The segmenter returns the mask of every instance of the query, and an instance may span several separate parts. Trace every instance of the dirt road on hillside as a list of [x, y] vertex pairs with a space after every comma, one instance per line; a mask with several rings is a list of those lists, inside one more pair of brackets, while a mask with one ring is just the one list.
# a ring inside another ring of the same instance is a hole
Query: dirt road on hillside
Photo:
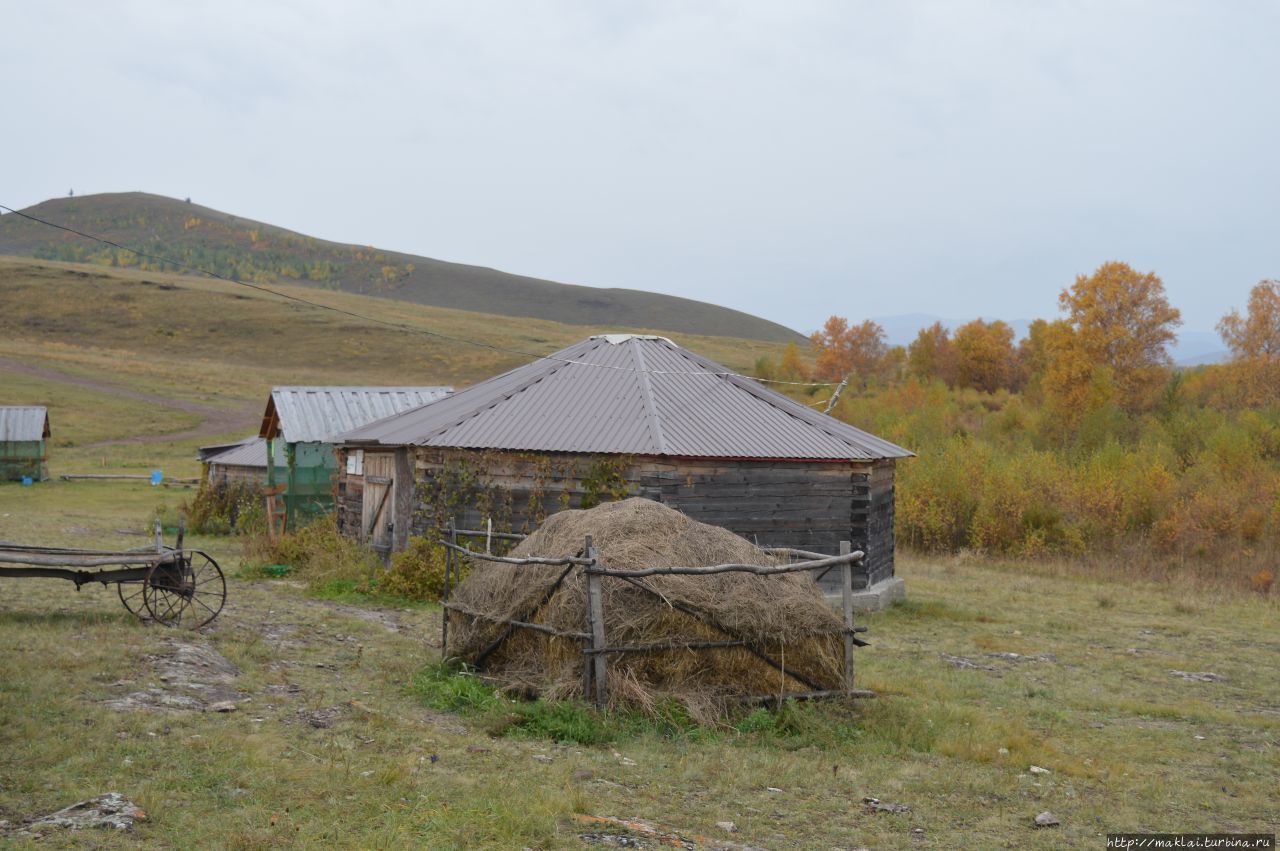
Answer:
[[202, 417], [201, 424], [193, 428], [175, 432], [100, 441], [83, 445], [88, 447], [126, 444], [144, 444], [176, 441], [221, 435], [239, 430], [252, 431], [260, 416], [260, 409], [256, 406], [246, 405], [236, 408], [227, 408], [141, 392], [100, 380], [0, 357], [0, 370], [43, 380], [72, 385], [96, 392], [181, 411]]

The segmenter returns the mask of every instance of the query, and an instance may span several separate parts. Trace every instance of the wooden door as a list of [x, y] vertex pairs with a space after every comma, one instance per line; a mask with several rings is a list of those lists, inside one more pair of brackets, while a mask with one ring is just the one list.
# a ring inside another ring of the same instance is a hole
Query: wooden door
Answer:
[[362, 538], [377, 551], [388, 554], [391, 550], [395, 496], [395, 461], [393, 452], [375, 453], [366, 451], [364, 457], [364, 485], [362, 509]]

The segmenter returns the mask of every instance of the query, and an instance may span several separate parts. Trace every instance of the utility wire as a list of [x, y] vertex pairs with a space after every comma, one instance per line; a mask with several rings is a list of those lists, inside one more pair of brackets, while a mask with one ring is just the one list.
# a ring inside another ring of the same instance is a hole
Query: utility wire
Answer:
[[235, 285], [242, 286], [315, 308], [332, 311], [352, 318], [412, 333], [419, 333], [444, 340], [488, 349], [496, 352], [552, 361], [572, 365], [658, 375], [675, 375], [733, 377], [772, 384], [806, 386], [832, 386], [835, 382], [812, 382], [765, 379], [731, 372], [654, 370], [623, 366], [594, 363], [536, 353], [442, 333], [418, 327], [376, 318], [338, 307], [317, 302], [276, 290], [259, 284], [233, 279], [206, 269], [123, 245], [106, 238], [34, 216], [25, 212], [0, 204], [0, 209], [28, 220], [152, 260], [194, 272]]

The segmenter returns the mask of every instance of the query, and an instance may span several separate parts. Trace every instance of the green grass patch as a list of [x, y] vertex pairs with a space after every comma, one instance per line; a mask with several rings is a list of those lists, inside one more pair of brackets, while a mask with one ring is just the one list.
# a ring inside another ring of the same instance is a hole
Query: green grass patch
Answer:
[[543, 739], [555, 742], [594, 745], [634, 740], [647, 736], [705, 741], [719, 736], [719, 731], [702, 729], [676, 700], [660, 701], [651, 715], [635, 710], [599, 710], [580, 700], [524, 700], [507, 697], [501, 690], [471, 670], [450, 664], [440, 663], [426, 667], [415, 676], [408, 689], [414, 697], [431, 708], [458, 713], [492, 736], [522, 739]]
[[[378, 607], [438, 609], [439, 605], [431, 601], [421, 599], [384, 591], [375, 583], [345, 579], [333, 579], [312, 584], [308, 589], [308, 594], [314, 598], [351, 604]], [[269, 565], [259, 569], [281, 568], [286, 566], [278, 565]]]

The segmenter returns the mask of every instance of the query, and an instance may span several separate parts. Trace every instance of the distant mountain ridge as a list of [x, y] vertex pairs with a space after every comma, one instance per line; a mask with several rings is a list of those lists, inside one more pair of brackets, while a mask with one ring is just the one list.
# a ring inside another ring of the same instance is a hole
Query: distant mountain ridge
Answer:
[[[371, 247], [331, 242], [176, 199], [132, 191], [53, 199], [22, 210], [30, 215], [92, 233], [146, 253], [171, 259], [235, 279], [263, 283], [284, 281], [434, 306], [511, 316], [537, 318], [584, 326], [619, 326], [776, 342], [803, 342], [803, 335], [778, 323], [729, 308], [685, 298], [636, 290], [565, 284]], [[9, 214], [0, 216], [0, 254], [174, 272], [181, 270]]]
[[[1175, 363], [1180, 366], [1191, 366], [1224, 362], [1229, 359], [1230, 353], [1224, 349], [1221, 338], [1215, 333], [1206, 331], [1180, 330], [1175, 343], [1169, 347]], [[940, 322], [951, 331], [973, 319], [956, 320], [923, 313], [913, 313], [871, 318], [884, 329], [887, 342], [891, 345], [909, 346], [920, 330]], [[1024, 319], [1003, 320], [1014, 329], [1016, 340], [1025, 337], [1032, 320]], [[992, 322], [992, 317], [980, 317]]]

